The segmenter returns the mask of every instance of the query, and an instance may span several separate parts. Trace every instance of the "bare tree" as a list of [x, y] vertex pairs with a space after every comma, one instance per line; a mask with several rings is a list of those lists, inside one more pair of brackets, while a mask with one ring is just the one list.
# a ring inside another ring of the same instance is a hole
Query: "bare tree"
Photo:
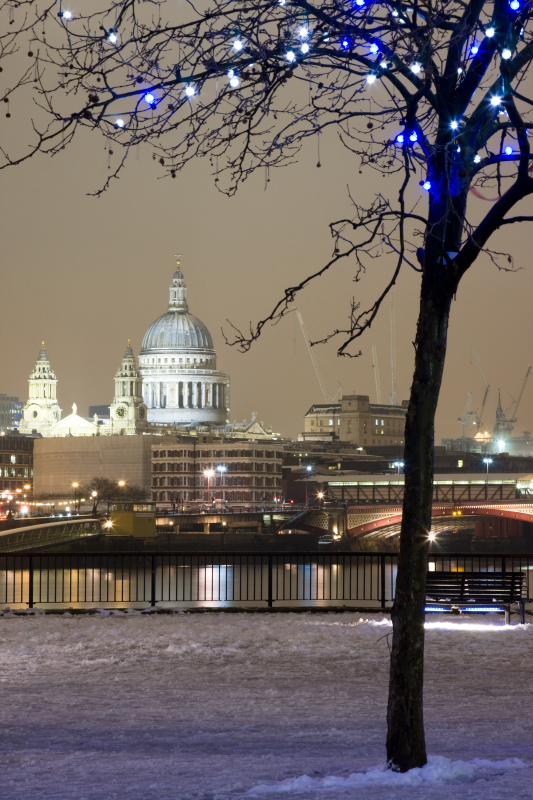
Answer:
[[[245, 334], [235, 328], [235, 342], [246, 351], [268, 323], [283, 317], [299, 291], [340, 262], [351, 261], [356, 283], [378, 256], [394, 264], [375, 301], [365, 309], [353, 297], [348, 326], [325, 337], [339, 340], [338, 354], [354, 355], [353, 344], [371, 324], [403, 267], [420, 272], [421, 284], [414, 373], [405, 434], [405, 494], [395, 601], [388, 713], [387, 758], [392, 769], [403, 771], [426, 764], [422, 705], [425, 589], [432, 494], [434, 421], [445, 356], [450, 305], [462, 277], [483, 251], [501, 268], [512, 269], [511, 258], [485, 249], [490, 238], [500, 227], [533, 219], [516, 207], [533, 189], [528, 131], [533, 124], [526, 80], [533, 53], [530, 3], [524, 0], [390, 0], [384, 4], [368, 0], [218, 0], [179, 8], [156, 0], [119, 0], [100, 11], [75, 18], [64, 5], [21, 2], [9, 9], [14, 18], [9, 45], [29, 54], [37, 111], [34, 120], [35, 137], [29, 149], [4, 153], [4, 166], [17, 164], [39, 152], [58, 153], [85, 127], [104, 135], [115, 164], [102, 191], [119, 175], [132, 148], [148, 142], [163, 171], [171, 177], [192, 159], [209, 157], [217, 188], [231, 195], [256, 170], [292, 165], [307, 140], [321, 141], [331, 128], [345, 152], [347, 164], [396, 175], [396, 182], [363, 205], [353, 200], [350, 216], [330, 224], [335, 246], [331, 260], [298, 284], [287, 288], [274, 310]], [[28, 89], [23, 66], [18, 74], [4, 73], [5, 92], [24, 95]], [[468, 204], [471, 190], [481, 195], [489, 189], [497, 197], [484, 213]]]

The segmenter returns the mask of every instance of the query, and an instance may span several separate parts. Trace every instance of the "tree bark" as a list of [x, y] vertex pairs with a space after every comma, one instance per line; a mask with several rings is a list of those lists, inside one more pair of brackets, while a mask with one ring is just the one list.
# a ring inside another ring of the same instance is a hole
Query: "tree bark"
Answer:
[[432, 503], [434, 448], [434, 419], [442, 378], [447, 339], [447, 332], [452, 293], [437, 269], [425, 270], [422, 283], [415, 349], [415, 366], [405, 430], [405, 486], [395, 598], [392, 611], [393, 631], [387, 719], [387, 759], [389, 768], [402, 772], [427, 764], [423, 716], [424, 620], [426, 579]]

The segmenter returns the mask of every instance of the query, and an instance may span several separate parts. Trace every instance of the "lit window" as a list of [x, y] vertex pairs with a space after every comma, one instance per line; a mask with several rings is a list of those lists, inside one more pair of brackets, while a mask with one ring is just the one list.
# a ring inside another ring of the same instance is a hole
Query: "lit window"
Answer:
[[333, 419], [329, 419], [328, 423], [330, 427], [331, 426], [333, 425]]
[[457, 466], [459, 467], [457, 468], [462, 468], [463, 466], [463, 462], [464, 464], [463, 460], [458, 460]]

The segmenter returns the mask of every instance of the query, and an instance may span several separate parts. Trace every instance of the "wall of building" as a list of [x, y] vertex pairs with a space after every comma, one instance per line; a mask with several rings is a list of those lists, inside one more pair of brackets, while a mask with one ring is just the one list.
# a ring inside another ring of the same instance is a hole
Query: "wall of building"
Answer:
[[149, 435], [109, 436], [45, 438], [35, 440], [34, 459], [34, 494], [51, 494], [72, 492], [72, 482], [77, 482], [81, 487], [95, 477], [104, 477], [113, 481], [123, 480], [127, 483], [141, 486], [149, 492], [150, 488], [150, 475], [151, 445], [160, 437]]
[[309, 441], [337, 439], [344, 442], [349, 442], [359, 447], [393, 445], [403, 445], [404, 439], [405, 418], [407, 407], [405, 403], [400, 406], [370, 403], [368, 395], [347, 395], [342, 397], [340, 404], [319, 404], [311, 407], [304, 418], [304, 431], [299, 438], [303, 441]]
[[[264, 501], [271, 501], [281, 493], [283, 451], [280, 446], [263, 441], [255, 441], [201, 436], [196, 439], [189, 437], [169, 437], [152, 445], [152, 500], [172, 504], [200, 502], [204, 503], [257, 505]], [[207, 469], [215, 473], [208, 479], [204, 474]]]

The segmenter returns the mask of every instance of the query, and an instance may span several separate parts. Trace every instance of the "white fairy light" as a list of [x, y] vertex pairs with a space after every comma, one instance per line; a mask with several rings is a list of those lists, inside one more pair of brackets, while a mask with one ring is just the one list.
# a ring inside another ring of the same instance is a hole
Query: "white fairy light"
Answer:
[[491, 104], [493, 107], [497, 107], [501, 102], [501, 96], [498, 96], [496, 95], [490, 98], [492, 99], [490, 100]]
[[512, 54], [511, 50], [507, 48], [504, 48], [501, 54], [502, 59], [507, 60], [511, 58]]
[[411, 71], [415, 74], [419, 74], [421, 70], [421, 66], [419, 62], [414, 62], [411, 66]]
[[478, 154], [476, 154], [473, 159], [474, 163], [476, 163], [476, 164], [481, 162], [481, 156]]
[[451, 129], [453, 130], [457, 130], [459, 123], [455, 120], [453, 120], [450, 124]]
[[303, 39], [304, 39], [308, 38], [309, 34], [309, 30], [308, 30], [307, 26], [302, 26], [299, 30], [299, 37]]
[[114, 124], [116, 128], [124, 128], [125, 124], [124, 120], [120, 118], [116, 120]]
[[118, 41], [118, 37], [116, 33], [112, 31], [108, 34], [107, 40], [112, 44], [114, 44]]
[[488, 38], [492, 38], [494, 36], [495, 32], [495, 31], [494, 27], [490, 26], [492, 27], [487, 28], [485, 32], [485, 34]]
[[303, 42], [300, 48], [300, 49], [303, 54], [307, 54], [309, 51], [310, 47], [308, 43], [307, 42]]
[[237, 52], [242, 50], [243, 48], [243, 44], [241, 40], [240, 39], [236, 39], [233, 43], [233, 47]]
[[289, 51], [286, 55], [286, 59], [290, 62], [293, 63], [296, 57], [294, 52], [293, 51]]
[[195, 95], [196, 91], [195, 87], [189, 84], [185, 87], [184, 91], [187, 97], [191, 97]]
[[64, 19], [68, 20], [72, 19], [72, 12], [68, 10], [66, 10], [62, 12], [60, 16]]
[[367, 76], [366, 81], [369, 84], [373, 84], [376, 80], [376, 76], [372, 73]]

